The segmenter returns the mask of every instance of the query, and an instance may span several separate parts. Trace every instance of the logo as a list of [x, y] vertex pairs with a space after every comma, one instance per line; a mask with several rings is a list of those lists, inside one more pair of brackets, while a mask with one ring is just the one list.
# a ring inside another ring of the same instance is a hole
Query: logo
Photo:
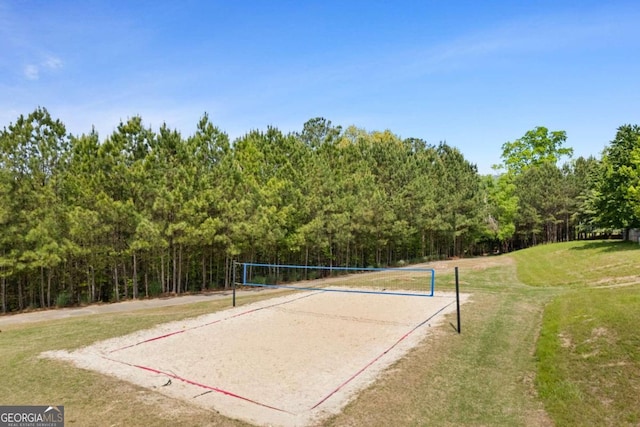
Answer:
[[0, 427], [64, 427], [64, 406], [0, 406]]

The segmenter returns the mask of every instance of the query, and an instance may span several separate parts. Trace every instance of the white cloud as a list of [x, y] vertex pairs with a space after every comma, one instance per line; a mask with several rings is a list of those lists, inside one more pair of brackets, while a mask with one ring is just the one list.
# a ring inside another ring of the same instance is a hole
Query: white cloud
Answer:
[[26, 79], [31, 80], [40, 80], [40, 74], [42, 70], [48, 71], [52, 71], [60, 69], [63, 67], [63, 62], [60, 58], [53, 56], [48, 56], [38, 64], [27, 64], [24, 68], [24, 75]]
[[54, 70], [59, 69], [63, 67], [63, 63], [61, 59], [53, 56], [48, 56], [42, 64], [44, 66], [49, 69]]
[[24, 67], [24, 74], [27, 79], [30, 80], [38, 80], [39, 78], [39, 69], [36, 65], [30, 64]]

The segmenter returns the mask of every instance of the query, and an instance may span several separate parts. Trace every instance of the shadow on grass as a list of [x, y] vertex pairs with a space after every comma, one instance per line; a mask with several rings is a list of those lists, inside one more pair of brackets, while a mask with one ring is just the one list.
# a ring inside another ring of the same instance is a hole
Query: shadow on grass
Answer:
[[594, 241], [583, 244], [578, 246], [574, 246], [569, 249], [572, 250], [598, 250], [606, 252], [610, 252], [631, 251], [636, 250], [640, 251], [640, 244], [631, 241], [611, 240], [607, 241]]

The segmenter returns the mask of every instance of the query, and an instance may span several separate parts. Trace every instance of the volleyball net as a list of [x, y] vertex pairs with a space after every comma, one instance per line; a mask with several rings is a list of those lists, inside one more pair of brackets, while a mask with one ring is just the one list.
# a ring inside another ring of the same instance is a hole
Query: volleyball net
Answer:
[[290, 265], [251, 263], [236, 263], [234, 267], [234, 303], [236, 287], [278, 288], [296, 290], [379, 294], [430, 297], [434, 296], [435, 280], [435, 270], [428, 268], [376, 268]]

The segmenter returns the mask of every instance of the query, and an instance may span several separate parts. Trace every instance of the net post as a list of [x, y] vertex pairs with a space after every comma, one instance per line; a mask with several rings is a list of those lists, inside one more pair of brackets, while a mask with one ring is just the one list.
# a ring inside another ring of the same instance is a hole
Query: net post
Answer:
[[459, 335], [461, 332], [460, 305], [459, 298], [459, 275], [458, 266], [456, 266], [455, 269], [455, 277], [456, 299], [457, 321], [457, 331]]
[[430, 296], [434, 297], [435, 287], [435, 269], [432, 269], [431, 272], [431, 294]]
[[232, 306], [235, 307], [236, 305], [236, 264], [237, 264], [235, 260], [233, 260], [232, 263]]

